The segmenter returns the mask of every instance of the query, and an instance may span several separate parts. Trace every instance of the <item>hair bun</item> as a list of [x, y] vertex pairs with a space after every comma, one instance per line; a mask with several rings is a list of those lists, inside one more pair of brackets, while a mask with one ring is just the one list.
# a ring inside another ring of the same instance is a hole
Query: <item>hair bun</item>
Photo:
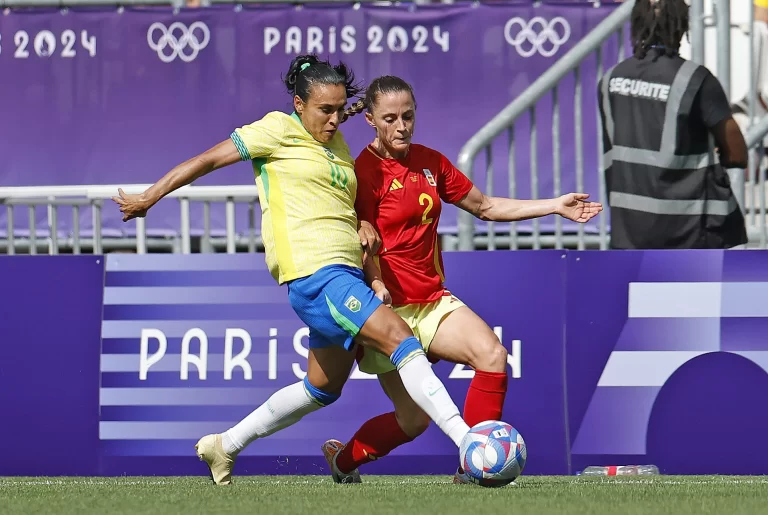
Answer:
[[295, 93], [296, 84], [299, 74], [307, 68], [314, 64], [320, 62], [316, 54], [308, 54], [306, 55], [301, 55], [294, 58], [289, 65], [289, 69], [284, 79], [284, 83], [289, 93]]

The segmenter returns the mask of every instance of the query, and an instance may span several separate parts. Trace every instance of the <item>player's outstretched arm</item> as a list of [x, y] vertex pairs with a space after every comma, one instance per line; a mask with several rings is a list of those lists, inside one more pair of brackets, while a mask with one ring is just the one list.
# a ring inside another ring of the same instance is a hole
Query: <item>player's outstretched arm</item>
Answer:
[[118, 204], [123, 215], [123, 222], [138, 217], [146, 216], [147, 211], [166, 195], [182, 187], [215, 170], [241, 161], [241, 155], [233, 141], [229, 139], [220, 143], [203, 153], [176, 166], [152, 186], [142, 193], [138, 194], [126, 194], [122, 189], [118, 189], [118, 196], [111, 198]]
[[602, 204], [585, 200], [590, 196], [582, 193], [571, 193], [557, 198], [537, 200], [522, 200], [498, 197], [489, 197], [482, 193], [477, 187], [473, 186], [469, 193], [455, 204], [460, 208], [471, 213], [478, 218], [485, 221], [508, 222], [518, 221], [541, 217], [553, 214], [557, 214], [571, 220], [582, 223], [586, 222], [602, 211]]

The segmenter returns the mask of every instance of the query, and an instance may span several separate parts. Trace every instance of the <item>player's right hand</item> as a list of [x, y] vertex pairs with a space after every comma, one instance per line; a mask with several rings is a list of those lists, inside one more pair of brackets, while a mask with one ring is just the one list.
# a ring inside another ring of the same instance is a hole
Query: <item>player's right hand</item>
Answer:
[[391, 307], [392, 303], [391, 293], [385, 287], [381, 287], [375, 293], [376, 297], [380, 299], [387, 307]]
[[127, 194], [120, 188], [118, 191], [118, 196], [112, 197], [112, 200], [120, 206], [120, 210], [123, 214], [122, 220], [125, 222], [138, 217], [145, 217], [151, 205], [144, 199], [143, 194]]
[[375, 279], [371, 284], [371, 288], [378, 299], [379, 298], [386, 306], [391, 307], [392, 303], [392, 299], [390, 293], [384, 284], [380, 279]]

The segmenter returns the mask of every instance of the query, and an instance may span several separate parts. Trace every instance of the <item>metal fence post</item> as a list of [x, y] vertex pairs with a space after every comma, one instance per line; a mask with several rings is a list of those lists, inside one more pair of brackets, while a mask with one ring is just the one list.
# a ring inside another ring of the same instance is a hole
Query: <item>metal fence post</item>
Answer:
[[731, 45], [730, 1], [731, 0], [717, 0], [716, 8], [717, 20], [716, 18], [717, 41], [717, 71], [718, 79], [726, 93], [726, 97], [730, 100], [731, 67], [730, 69]]
[[691, 0], [689, 11], [690, 30], [691, 56], [693, 61], [698, 64], [704, 65], [705, 59], [704, 17], [704, 0]]

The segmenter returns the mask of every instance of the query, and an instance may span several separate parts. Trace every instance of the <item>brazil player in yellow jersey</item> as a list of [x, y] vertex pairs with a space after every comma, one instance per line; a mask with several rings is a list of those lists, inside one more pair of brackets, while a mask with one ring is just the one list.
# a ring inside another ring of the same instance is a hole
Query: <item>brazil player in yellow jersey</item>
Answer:
[[366, 283], [362, 269], [364, 260], [377, 252], [380, 239], [370, 224], [359, 223], [355, 211], [357, 188], [354, 161], [338, 127], [345, 118], [346, 101], [359, 93], [352, 73], [342, 64], [334, 66], [311, 55], [294, 58], [284, 81], [293, 99], [294, 113], [271, 112], [258, 121], [235, 130], [230, 138], [174, 168], [142, 194], [128, 195], [121, 190], [113, 199], [120, 207], [124, 221], [143, 216], [165, 195], [217, 169], [242, 161], [252, 161], [262, 209], [262, 233], [268, 267], [278, 283], [288, 285], [289, 299], [293, 309], [310, 330], [307, 374], [304, 380], [280, 390], [238, 424], [223, 433], [203, 436], [195, 447], [198, 456], [208, 464], [215, 484], [230, 484], [233, 464], [237, 454], [255, 439], [266, 437], [299, 421], [304, 416], [337, 400], [355, 362], [354, 343], [365, 345], [389, 357], [398, 370], [408, 394], [458, 446], [469, 429], [440, 380], [434, 374], [422, 348], [406, 323], [380, 301]]

